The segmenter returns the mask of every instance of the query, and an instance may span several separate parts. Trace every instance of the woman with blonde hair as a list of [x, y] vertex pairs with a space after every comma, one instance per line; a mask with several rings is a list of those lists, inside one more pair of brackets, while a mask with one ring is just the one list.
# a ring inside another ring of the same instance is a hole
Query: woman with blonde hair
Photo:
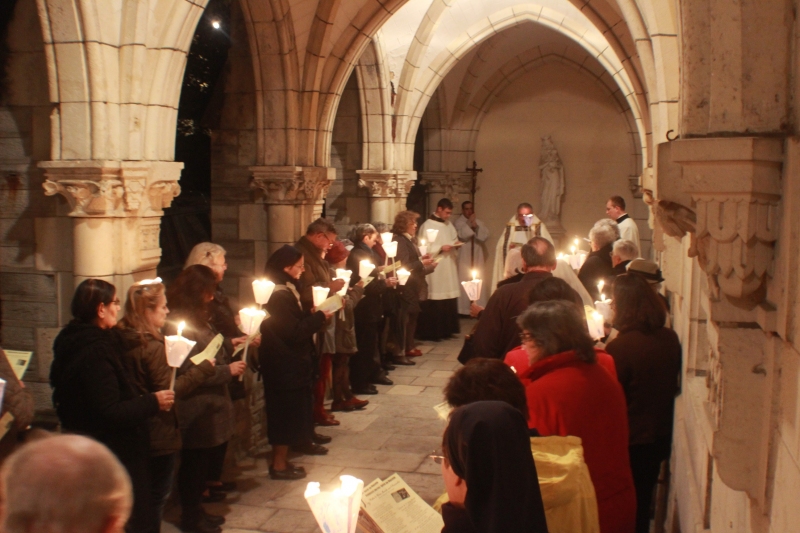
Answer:
[[[169, 312], [164, 286], [158, 278], [137, 283], [129, 288], [125, 309], [125, 316], [118, 324], [124, 340], [126, 352], [123, 360], [135, 385], [141, 394], [170, 389], [172, 370], [167, 362], [164, 337], [161, 331]], [[149, 420], [150, 456], [150, 475], [151, 495], [155, 513], [150, 531], [159, 532], [164, 507], [171, 491], [177, 455], [182, 445], [176, 409], [162, 411]], [[176, 379], [174, 389], [176, 398], [182, 398], [215, 373], [213, 362], [205, 361], [196, 366], [187, 358], [183, 365], [184, 373]]]

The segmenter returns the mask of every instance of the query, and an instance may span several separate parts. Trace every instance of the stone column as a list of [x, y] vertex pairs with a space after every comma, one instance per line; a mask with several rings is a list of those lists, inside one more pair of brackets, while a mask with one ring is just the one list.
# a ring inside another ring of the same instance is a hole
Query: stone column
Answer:
[[[767, 289], [773, 276], [775, 247], [779, 232], [778, 217], [782, 194], [781, 181], [784, 140], [779, 138], [738, 137], [734, 138], [698, 138], [671, 142], [671, 159], [682, 167], [682, 190], [690, 197], [696, 219], [689, 255], [697, 257], [699, 265], [708, 277], [708, 293], [703, 305], [708, 311], [707, 335], [710, 352], [707, 373], [708, 396], [705, 400], [713, 432], [712, 452], [719, 475], [729, 488], [747, 492], [751, 498], [760, 501], [764, 499], [770, 448], [769, 440], [774, 382], [777, 374], [772, 332], [776, 331], [776, 314], [774, 305], [767, 301]], [[689, 210], [684, 204], [672, 211]]]
[[417, 175], [416, 171], [392, 170], [356, 170], [359, 177], [359, 186], [368, 189], [370, 198], [370, 221], [385, 222], [391, 226], [397, 213], [405, 209], [405, 201], [411, 188], [416, 180]]
[[252, 187], [262, 191], [267, 211], [267, 227], [268, 245], [270, 254], [285, 244], [294, 244], [305, 231], [308, 224], [321, 216], [324, 201], [331, 183], [336, 177], [335, 167], [258, 166], [249, 168], [253, 174]]
[[162, 253], [159, 244], [161, 218], [164, 210], [180, 192], [179, 178], [184, 163], [143, 161], [135, 162], [90, 160], [92, 161], [45, 161], [38, 165], [44, 169], [46, 179], [43, 185], [46, 196], [60, 194], [66, 198], [70, 209], [69, 216], [73, 218], [73, 257], [75, 285], [90, 277], [102, 278], [114, 284], [121, 296], [135, 280], [154, 276]]
[[422, 184], [426, 186], [428, 197], [428, 201], [429, 209], [431, 213], [435, 212], [438, 201], [443, 197], [447, 197], [454, 203], [454, 213], [460, 213], [460, 203], [467, 200], [475, 201], [471, 196], [472, 178], [471, 174], [467, 172], [453, 172], [444, 171], [440, 172], [425, 172], [421, 173]]

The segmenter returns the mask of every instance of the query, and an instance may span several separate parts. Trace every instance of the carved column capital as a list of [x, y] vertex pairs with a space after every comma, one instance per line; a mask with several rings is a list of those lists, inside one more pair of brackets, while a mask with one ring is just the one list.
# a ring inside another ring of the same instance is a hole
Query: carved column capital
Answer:
[[467, 195], [468, 199], [471, 193], [472, 181], [472, 175], [467, 172], [445, 172], [425, 172], [420, 174], [421, 178], [421, 183], [427, 187], [429, 194], [439, 193], [448, 198], [455, 204], [459, 202], [461, 195]]
[[287, 205], [308, 204], [314, 204], [322, 202], [327, 195], [331, 182], [336, 179], [335, 169], [327, 167], [266, 166], [250, 167], [253, 177], [251, 187], [262, 191], [267, 204]]
[[417, 171], [395, 170], [356, 170], [359, 177], [358, 185], [363, 188], [367, 188], [372, 198], [403, 198], [407, 197], [416, 179], [417, 175]]
[[778, 215], [781, 193], [780, 182], [783, 157], [783, 140], [775, 138], [714, 138], [678, 140], [672, 143], [672, 160], [683, 167], [683, 190], [691, 195], [696, 216], [696, 225], [692, 250], [704, 270], [709, 276], [712, 291], [721, 293], [733, 298], [763, 300], [763, 286], [772, 275], [774, 248], [778, 235]]
[[184, 163], [169, 162], [71, 161], [46, 161], [38, 164], [44, 171], [46, 180], [42, 185], [47, 196], [59, 194], [65, 197], [71, 208], [68, 216], [79, 217], [105, 217], [162, 216], [164, 208], [169, 207], [173, 199], [180, 194], [179, 178]]

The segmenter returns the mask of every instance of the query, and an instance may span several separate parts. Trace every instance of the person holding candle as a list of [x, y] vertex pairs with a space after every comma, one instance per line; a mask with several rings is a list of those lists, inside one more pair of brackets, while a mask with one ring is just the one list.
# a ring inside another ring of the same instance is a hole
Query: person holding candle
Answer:
[[590, 295], [593, 300], [600, 300], [600, 294], [597, 287], [598, 281], [607, 279], [614, 276], [611, 255], [614, 243], [617, 239], [617, 235], [614, 230], [613, 221], [598, 221], [589, 232], [592, 250], [578, 273], [578, 277]]
[[533, 208], [530, 203], [524, 202], [517, 206], [516, 214], [510, 218], [498, 240], [496, 245], [491, 290], [492, 294], [496, 289], [499, 282], [504, 279], [504, 271], [509, 250], [521, 247], [531, 239], [538, 236], [544, 238], [552, 244], [553, 240], [546, 226], [533, 212]]
[[[351, 278], [351, 286], [343, 298], [343, 311], [335, 314], [335, 352], [332, 358], [332, 383], [333, 401], [331, 407], [331, 411], [351, 411], [357, 409], [363, 409], [369, 402], [355, 397], [351, 389], [350, 370], [349, 360], [357, 351], [358, 346], [354, 311], [363, 299], [365, 288], [362, 280], [357, 279], [359, 270], [351, 268], [354, 274]], [[351, 254], [341, 241], [337, 241], [325, 257], [334, 268], [344, 268]]]
[[[420, 309], [420, 300], [426, 299], [428, 295], [428, 288], [426, 280], [426, 275], [434, 271], [437, 265], [428, 254], [421, 254], [415, 242], [417, 230], [418, 213], [411, 211], [402, 211], [396, 215], [392, 231], [394, 235], [394, 240], [398, 242], [397, 259], [411, 274], [406, 284], [401, 291], [400, 323], [403, 327], [403, 334], [399, 340], [401, 350], [405, 350], [405, 358], [421, 356], [421, 352], [415, 348], [415, 337]], [[403, 359], [396, 358], [395, 363], [403, 364]]]
[[[295, 246], [303, 254], [305, 268], [302, 274], [302, 289], [298, 288], [302, 305], [305, 310], [310, 310], [314, 307], [312, 286], [325, 287], [330, 289], [330, 295], [340, 291], [346, 282], [340, 279], [335, 279], [331, 274], [329, 265], [324, 258], [330, 248], [337, 239], [336, 229], [333, 223], [320, 217], [309, 225], [305, 235], [299, 239]], [[315, 360], [315, 374], [318, 385], [314, 388], [324, 390], [325, 386], [331, 375], [331, 347], [326, 351], [323, 344], [326, 339], [326, 335], [317, 335], [317, 346]], [[322, 403], [319, 398], [315, 404], [314, 421], [317, 425], [328, 426], [339, 425], [339, 421], [322, 407]]]
[[635, 259], [639, 257], [639, 250], [635, 243], [628, 240], [621, 239], [614, 242], [611, 255], [614, 277], [618, 276], [627, 272], [628, 265]]
[[458, 312], [458, 297], [462, 291], [458, 274], [458, 248], [461, 244], [458, 240], [458, 233], [454, 225], [449, 221], [453, 210], [453, 203], [447, 198], [443, 198], [438, 201], [436, 211], [420, 227], [420, 234], [428, 236], [429, 251], [439, 264], [434, 271], [427, 276], [428, 296], [421, 304], [421, 311], [417, 329], [417, 337], [426, 340], [438, 341], [449, 338], [460, 331]]
[[614, 359], [627, 404], [629, 431], [629, 452], [637, 498], [636, 533], [649, 532], [652, 493], [658, 479], [662, 461], [668, 460], [671, 452], [674, 405], [675, 398], [680, 391], [682, 348], [677, 334], [665, 326], [666, 309], [661, 299], [645, 278], [637, 274], [630, 273], [617, 276], [613, 286], [614, 326], [620, 333], [605, 348]]
[[530, 367], [518, 375], [525, 386], [529, 413], [528, 426], [543, 435], [578, 436], [582, 441], [586, 460], [596, 492], [601, 532], [606, 533], [633, 533], [636, 519], [636, 496], [628, 453], [628, 421], [624, 392], [617, 379], [599, 364], [593, 341], [588, 334], [583, 311], [572, 302], [557, 300], [533, 303], [518, 319], [523, 347], [527, 351]]
[[[402, 349], [402, 340], [405, 329], [401, 319], [401, 295], [402, 289], [382, 292], [381, 298], [383, 306], [383, 317], [378, 327], [379, 335], [379, 352], [383, 369], [388, 372], [395, 369], [397, 365], [414, 365], [413, 361], [404, 356]], [[391, 242], [394, 238], [387, 223], [373, 221], [372, 226], [377, 230], [377, 239], [371, 250], [381, 258], [381, 265], [387, 264], [387, 257], [383, 245], [383, 236], [387, 236]], [[394, 263], [402, 264], [394, 257]], [[393, 277], [397, 277], [397, 272], [393, 271]]]
[[[485, 279], [485, 265], [484, 248], [489, 235], [488, 227], [476, 217], [473, 201], [464, 201], [461, 205], [461, 214], [453, 223], [460, 241], [465, 243], [458, 253], [458, 276], [460, 280], [467, 280], [473, 271], [477, 271], [480, 278]], [[462, 291], [459, 295], [458, 309], [459, 315], [470, 315], [471, 302]], [[478, 305], [485, 306], [485, 298], [479, 298]]]
[[[181, 463], [178, 474], [178, 488], [182, 508], [181, 527], [184, 531], [218, 531], [220, 522], [220, 517], [209, 518], [202, 506], [203, 493], [206, 489], [210, 469], [216, 467], [219, 456], [233, 434], [234, 424], [234, 410], [228, 387], [229, 382], [244, 373], [245, 365], [243, 361], [230, 362], [230, 355], [233, 350], [231, 340], [223, 337], [223, 341], [215, 353], [208, 354], [215, 359], [215, 374], [178, 400], [178, 417], [182, 433]], [[167, 298], [172, 308], [172, 320], [165, 328], [170, 334], [175, 333], [178, 322], [185, 321], [186, 329], [182, 331], [182, 336], [196, 343], [190, 355], [203, 353], [219, 334], [211, 323], [211, 305], [217, 286], [217, 277], [211, 268], [201, 265], [192, 265], [182, 271], [167, 291]], [[178, 378], [188, 371], [189, 367], [184, 366], [178, 370]], [[216, 498], [225, 498], [223, 493]]]
[[354, 247], [347, 260], [347, 267], [354, 272], [350, 284], [362, 282], [362, 264], [377, 265], [367, 276], [374, 278], [363, 290], [364, 295], [354, 309], [355, 331], [357, 351], [350, 360], [350, 378], [355, 394], [376, 394], [377, 390], [372, 384], [392, 384], [382, 366], [379, 344], [381, 319], [383, 315], [383, 297], [388, 294], [387, 288], [397, 286], [396, 277], [388, 278], [383, 275], [379, 257], [373, 249], [379, 235], [376, 229], [371, 224], [362, 224], [355, 227], [353, 234]]
[[[118, 324], [125, 343], [126, 351], [124, 362], [140, 394], [169, 389], [173, 370], [167, 363], [164, 337], [161, 332], [169, 312], [164, 285], [157, 280], [145, 280], [129, 287], [124, 317]], [[150, 454], [150, 473], [151, 493], [155, 512], [151, 531], [159, 532], [164, 507], [171, 491], [177, 456], [182, 446], [176, 407], [167, 411], [162, 411], [149, 420]], [[186, 371], [174, 383], [175, 398], [182, 398], [215, 374], [213, 361], [204, 361], [198, 366], [187, 359], [184, 364]]]
[[316, 347], [312, 336], [323, 328], [325, 323], [332, 315], [302, 307], [301, 298], [304, 289], [302, 275], [305, 268], [304, 254], [295, 246], [285, 245], [270, 255], [265, 268], [265, 275], [277, 285], [266, 307], [270, 316], [260, 324], [263, 341], [259, 349], [259, 360], [263, 378], [268, 425], [267, 430], [268, 438], [273, 449], [269, 474], [272, 479], [283, 480], [303, 479], [306, 474], [304, 469], [287, 461], [289, 446], [297, 447], [302, 453], [320, 455], [327, 453], [327, 448], [314, 443], [313, 390], [316, 368]]
[[148, 421], [160, 411], [168, 411], [174, 404], [174, 392], [166, 390], [141, 394], [124, 364], [125, 346], [116, 326], [120, 303], [113, 285], [100, 279], [86, 279], [78, 285], [71, 303], [72, 320], [57, 336], [53, 345], [54, 358], [50, 370], [50, 382], [53, 389], [53, 402], [64, 432], [87, 435], [106, 445], [118, 458], [130, 475], [134, 496], [133, 507], [127, 530], [137, 532], [149, 531], [153, 522], [153, 507], [150, 493]]

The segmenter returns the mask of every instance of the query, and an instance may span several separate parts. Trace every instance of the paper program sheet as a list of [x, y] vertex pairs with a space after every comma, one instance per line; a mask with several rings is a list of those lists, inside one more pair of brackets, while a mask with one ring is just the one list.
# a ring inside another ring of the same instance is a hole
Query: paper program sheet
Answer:
[[373, 521], [385, 533], [440, 533], [444, 525], [442, 517], [407, 485], [398, 474], [394, 474], [384, 481], [376, 480], [365, 487], [362, 496], [362, 507]]
[[21, 380], [29, 364], [34, 352], [28, 351], [4, 350], [6, 356], [10, 363], [17, 378], [17, 379]]

